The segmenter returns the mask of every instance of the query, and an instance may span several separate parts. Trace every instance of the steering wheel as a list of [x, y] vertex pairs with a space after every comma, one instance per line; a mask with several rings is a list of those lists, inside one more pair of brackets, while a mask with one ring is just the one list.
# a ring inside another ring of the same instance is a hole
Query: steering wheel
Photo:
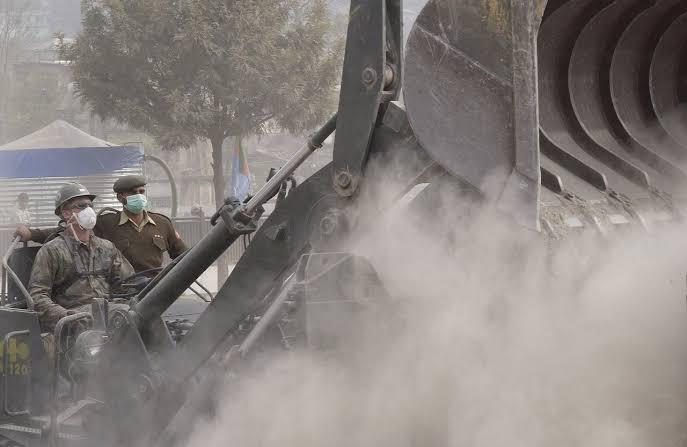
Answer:
[[[115, 281], [111, 286], [108, 301], [127, 301], [141, 292], [155, 277], [147, 277], [148, 274], [153, 273], [158, 273], [164, 270], [166, 267], [160, 267], [158, 268], [148, 269], [133, 274], [126, 278]], [[203, 301], [207, 303], [211, 301], [213, 297], [211, 292], [201, 283], [197, 279], [193, 282], [198, 285], [209, 297], [209, 299], [205, 297], [197, 290], [190, 286], [188, 288]], [[132, 291], [118, 294], [113, 293], [112, 290], [117, 287], [129, 288]], [[141, 278], [142, 280], [136, 281], [137, 278]]]
[[[121, 300], [128, 300], [138, 294], [153, 278], [146, 276], [152, 273], [158, 273], [164, 268], [160, 267], [158, 268], [149, 269], [138, 272], [123, 279], [120, 279], [111, 284], [108, 301]], [[122, 293], [113, 293], [112, 290], [119, 287], [130, 289], [130, 291]]]

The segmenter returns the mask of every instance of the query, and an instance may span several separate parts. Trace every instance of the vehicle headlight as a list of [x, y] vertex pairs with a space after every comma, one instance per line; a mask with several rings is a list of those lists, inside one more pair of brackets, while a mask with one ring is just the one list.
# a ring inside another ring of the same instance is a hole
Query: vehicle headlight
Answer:
[[94, 357], [98, 355], [102, 350], [103, 346], [103, 344], [100, 345], [88, 346], [86, 350], [89, 355], [89, 356]]
[[74, 380], [79, 377], [92, 372], [97, 365], [97, 363], [107, 341], [107, 334], [103, 331], [88, 330], [79, 334], [68, 356], [70, 367], [70, 374]]

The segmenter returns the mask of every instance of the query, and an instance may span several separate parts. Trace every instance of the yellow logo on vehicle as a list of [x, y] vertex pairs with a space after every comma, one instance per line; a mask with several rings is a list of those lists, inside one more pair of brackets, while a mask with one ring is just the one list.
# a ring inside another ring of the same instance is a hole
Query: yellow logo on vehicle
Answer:
[[[17, 375], [27, 375], [30, 371], [30, 352], [29, 345], [23, 341], [18, 343], [16, 339], [11, 338], [8, 340], [6, 352], [5, 351], [5, 343], [0, 343], [0, 374]], [[7, 361], [7, 371], [4, 370]], [[4, 359], [6, 354], [9, 359]]]

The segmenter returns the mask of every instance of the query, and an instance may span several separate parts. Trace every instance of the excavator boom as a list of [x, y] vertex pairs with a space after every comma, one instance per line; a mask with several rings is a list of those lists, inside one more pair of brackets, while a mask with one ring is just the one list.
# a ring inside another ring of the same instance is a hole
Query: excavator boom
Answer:
[[[338, 250], [349, 233], [362, 230], [347, 218], [347, 211], [387, 173], [369, 166], [393, 159], [400, 193], [421, 182], [455, 181], [517, 224], [556, 239], [581, 228], [606, 234], [617, 227], [636, 226], [654, 232], [662, 223], [681, 219], [685, 190], [685, 103], [687, 34], [684, 27], [687, 5], [684, 1], [592, 0], [543, 1], [499, 0], [430, 0], [421, 10], [409, 34], [404, 53], [401, 47], [401, 5], [399, 0], [352, 0], [332, 163], [294, 189], [264, 223], [228, 279], [174, 355], [166, 360], [164, 369], [183, 383], [233, 334], [241, 321], [289, 285], [299, 260], [305, 255]], [[205, 255], [203, 241], [186, 256]], [[188, 274], [181, 264], [169, 274], [183, 277]]]

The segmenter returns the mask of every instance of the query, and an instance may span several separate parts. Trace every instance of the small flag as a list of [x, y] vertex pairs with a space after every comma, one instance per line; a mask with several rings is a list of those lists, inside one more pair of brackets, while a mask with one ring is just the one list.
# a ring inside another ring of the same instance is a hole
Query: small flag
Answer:
[[235, 197], [242, 201], [247, 197], [250, 192], [251, 176], [249, 169], [245, 150], [241, 144], [241, 140], [239, 137], [232, 156], [232, 161], [231, 176], [229, 186], [229, 194]]

